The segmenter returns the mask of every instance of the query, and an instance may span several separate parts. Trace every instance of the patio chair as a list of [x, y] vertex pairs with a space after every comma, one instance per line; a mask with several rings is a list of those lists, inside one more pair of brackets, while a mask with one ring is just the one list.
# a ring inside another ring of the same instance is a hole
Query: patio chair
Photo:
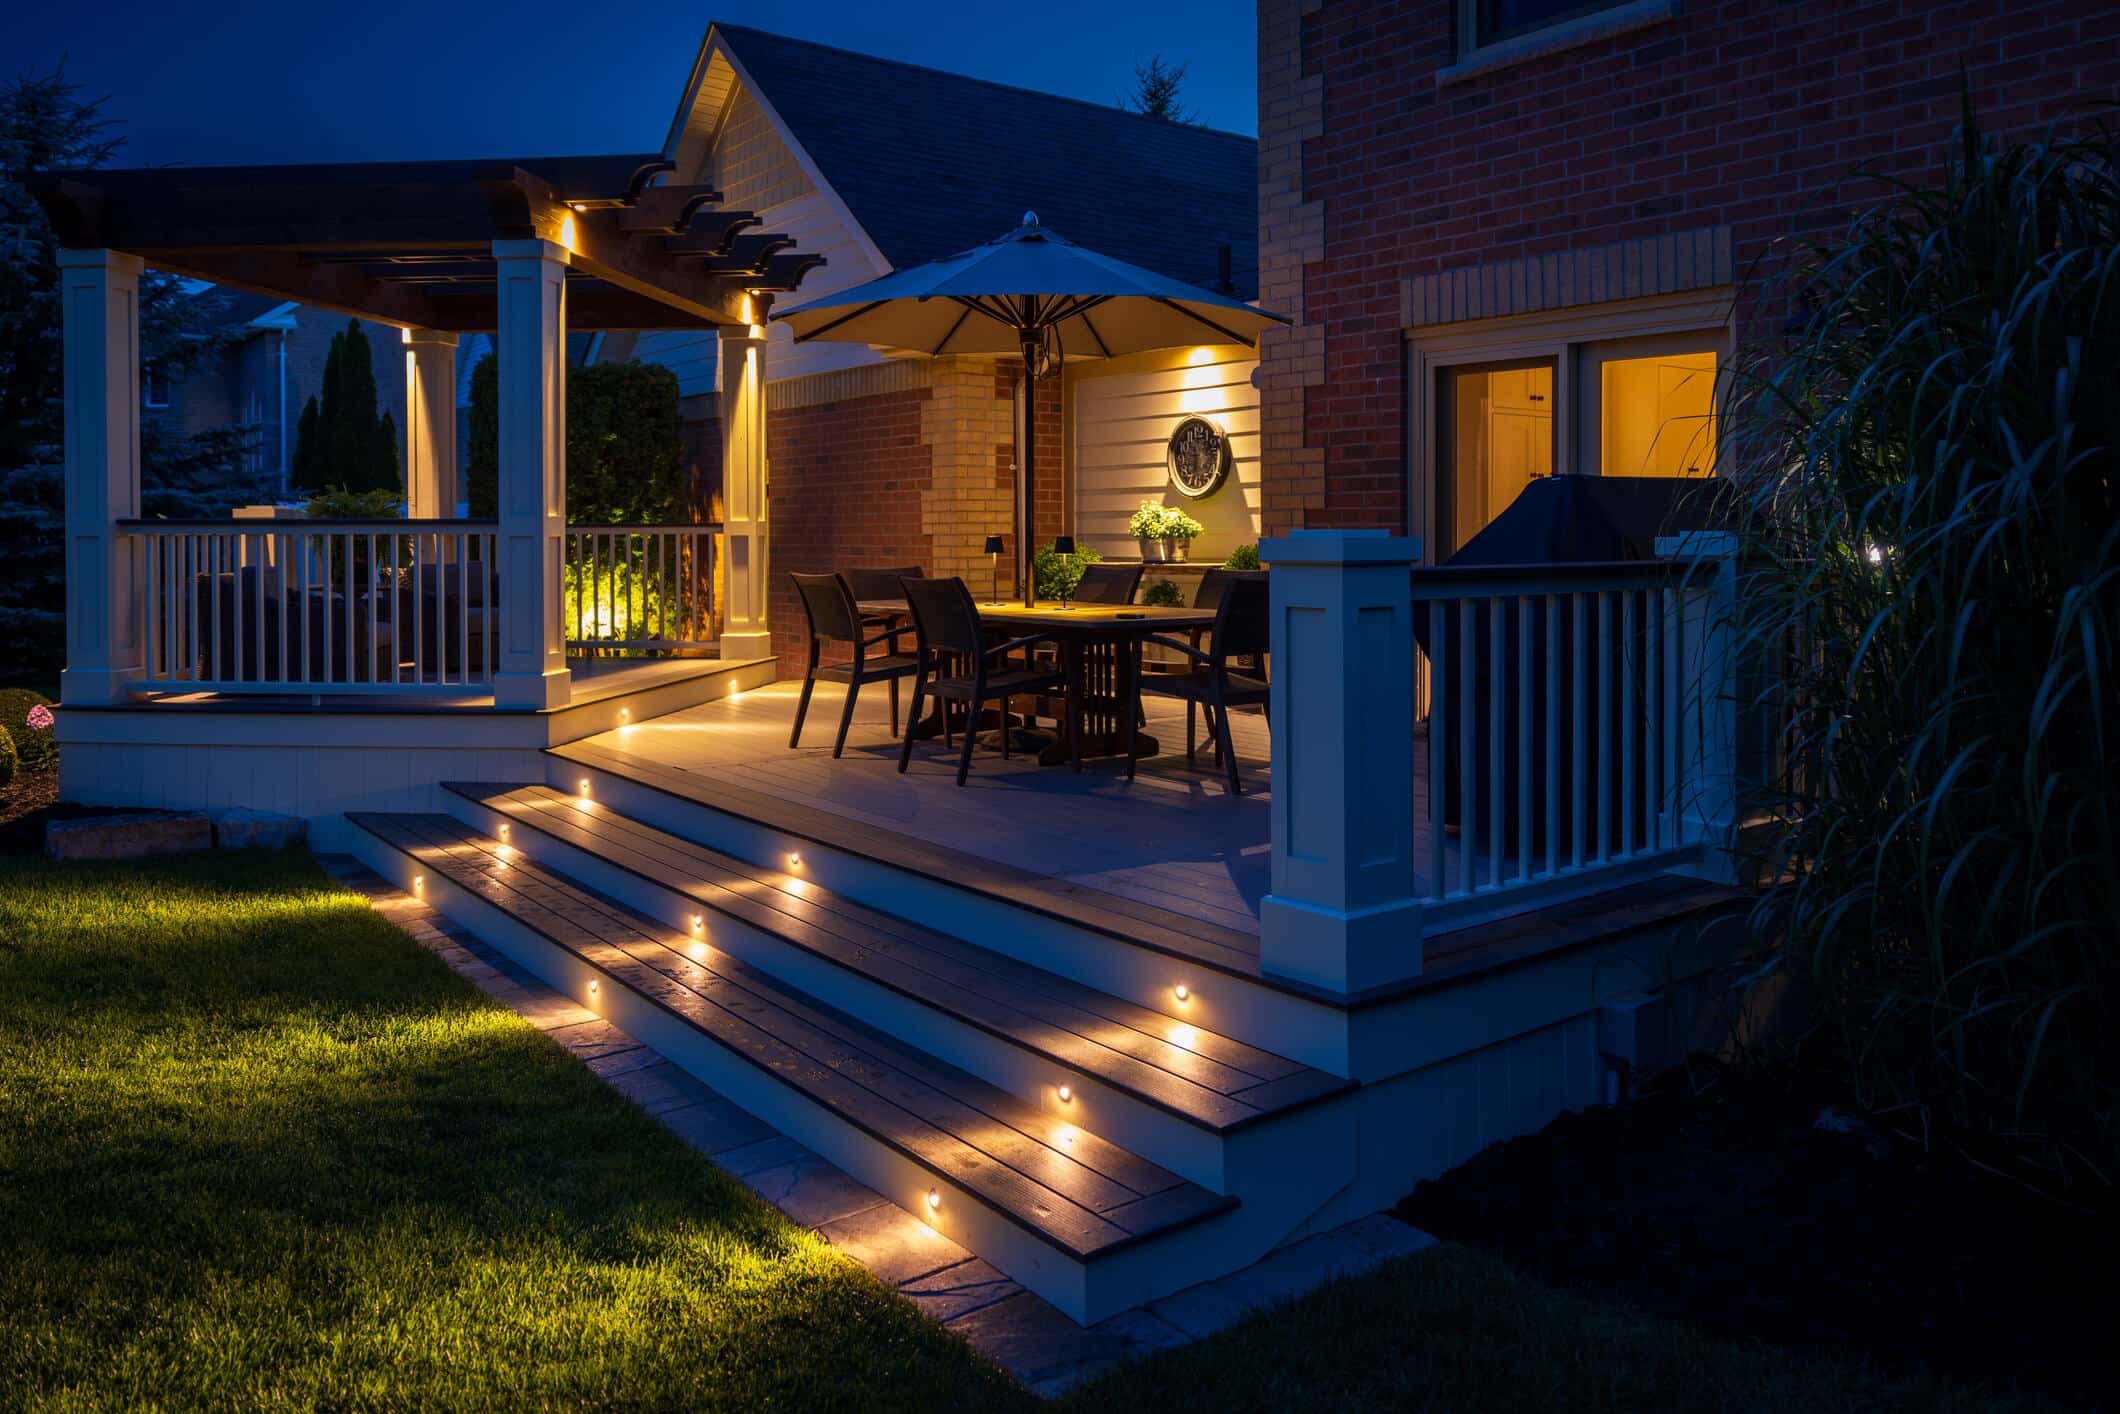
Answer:
[[1085, 565], [1082, 576], [1071, 597], [1073, 602], [1080, 604], [1123, 605], [1132, 603], [1145, 569], [1144, 564], [1100, 564]]
[[[1227, 714], [1230, 708], [1248, 706], [1268, 707], [1269, 687], [1264, 675], [1231, 671], [1232, 660], [1256, 655], [1261, 663], [1269, 650], [1270, 618], [1267, 583], [1262, 579], [1239, 578], [1230, 580], [1223, 592], [1205, 651], [1175, 638], [1156, 635], [1144, 640], [1182, 654], [1187, 666], [1178, 671], [1149, 677], [1140, 673], [1137, 646], [1134, 676], [1138, 693], [1176, 698], [1188, 703], [1187, 761], [1194, 762], [1196, 746], [1191, 707], [1196, 704], [1205, 711], [1233, 796], [1243, 792]], [[1138, 753], [1134, 716], [1127, 716], [1126, 740], [1129, 779], [1134, 775]]]
[[[1008, 654], [1048, 639], [1035, 633], [988, 647], [972, 595], [960, 578], [929, 580], [909, 577], [901, 583], [914, 620], [918, 668], [908, 720], [919, 721], [926, 696], [941, 698], [946, 725], [950, 702], [965, 703], [966, 716], [956, 782], [961, 787], [966, 783], [977, 726], [985, 704], [998, 701], [1000, 706], [1002, 753], [1005, 760], [1012, 752], [1009, 712], [1011, 698], [1020, 694], [1069, 695], [1067, 676], [1055, 666], [1008, 662]], [[903, 774], [910, 762], [913, 734], [908, 730], [901, 748], [899, 771]], [[1072, 734], [1075, 770], [1081, 770], [1079, 738]], [[1067, 701], [1070, 721], [1076, 703]]]
[[[843, 572], [856, 600], [891, 600], [905, 597], [900, 583], [906, 578], [924, 578], [924, 569], [917, 565], [886, 568], [850, 568]], [[893, 625], [888, 642], [889, 651], [895, 655], [902, 651], [900, 637], [906, 626], [896, 615], [868, 615], [861, 620], [866, 625]]]
[[[889, 652], [871, 659], [867, 650], [896, 636], [893, 630], [863, 638], [864, 624], [855, 608], [855, 595], [846, 578], [838, 574], [791, 574], [802, 602], [809, 629], [808, 663], [790, 738], [790, 750], [797, 747], [814, 686], [819, 678], [844, 683], [847, 689], [832, 756], [841, 757], [861, 686], [869, 681], [888, 681], [891, 735], [899, 735], [899, 679], [916, 673], [917, 665], [913, 657]], [[852, 643], [852, 661], [842, 664], [821, 664], [822, 648], [826, 640]]]

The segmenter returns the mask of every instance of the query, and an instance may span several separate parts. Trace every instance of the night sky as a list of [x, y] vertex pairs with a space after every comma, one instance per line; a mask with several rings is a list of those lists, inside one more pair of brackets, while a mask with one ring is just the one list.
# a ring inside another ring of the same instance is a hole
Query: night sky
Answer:
[[107, 102], [128, 140], [115, 165], [344, 161], [660, 150], [700, 42], [712, 18], [1099, 103], [1113, 102], [1131, 86], [1133, 61], [1157, 53], [1190, 63], [1184, 97], [1208, 126], [1255, 132], [1255, 26], [1253, 5], [1225, 0], [1072, 0], [1030, 5], [961, 0], [892, 4], [882, 0], [720, 0], [702, 5], [595, 0], [370, 0], [348, 5], [228, 0], [194, 2], [99, 0], [79, 5], [39, 4], [7, 23], [0, 53], [8, 72], [45, 70], [63, 58], [69, 75]]

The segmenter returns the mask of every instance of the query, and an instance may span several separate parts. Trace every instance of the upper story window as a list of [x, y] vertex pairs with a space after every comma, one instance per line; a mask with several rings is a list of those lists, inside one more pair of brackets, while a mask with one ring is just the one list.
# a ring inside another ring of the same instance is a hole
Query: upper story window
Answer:
[[1623, 0], [1461, 0], [1461, 33], [1469, 43], [1461, 43], [1461, 50], [1469, 52], [1606, 9], [1615, 8]]
[[168, 408], [170, 399], [170, 382], [166, 373], [158, 364], [148, 363], [142, 368], [141, 385], [143, 406], [150, 409]]
[[1603, 39], [1673, 19], [1680, 0], [1457, 0], [1457, 61], [1437, 72], [1437, 82], [1445, 84], [1461, 81], [1476, 74], [1576, 45]]

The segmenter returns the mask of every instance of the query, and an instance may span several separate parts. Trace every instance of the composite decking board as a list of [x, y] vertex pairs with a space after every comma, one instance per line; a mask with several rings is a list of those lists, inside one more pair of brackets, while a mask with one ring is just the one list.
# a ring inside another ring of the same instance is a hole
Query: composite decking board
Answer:
[[[1191, 1045], [1182, 1046], [1139, 1028], [1139, 1022], [1175, 1030], [1187, 1023], [1126, 1004], [1060, 977], [856, 904], [804, 880], [737, 861], [609, 811], [592, 816], [571, 798], [544, 786], [517, 788], [456, 784], [446, 787], [652, 881], [678, 885], [688, 898], [768, 930], [923, 1002], [956, 1011], [975, 1024], [1188, 1116], [1223, 1128], [1344, 1088], [1345, 1082], [1310, 1071], [1291, 1061], [1191, 1028]], [[1259, 1089], [1262, 1083], [1305, 1074], [1318, 1083]], [[1225, 1065], [1200, 1053], [1217, 1043], [1235, 1058]], [[731, 881], [757, 886], [760, 898], [728, 886]], [[1136, 1021], [1098, 1013], [1132, 1011]], [[804, 894], [789, 893], [788, 883], [803, 884]], [[1242, 1095], [1236, 1106], [1213, 1102]]]
[[[448, 816], [354, 815], [349, 819], [556, 942], [891, 1146], [956, 1182], [991, 1207], [1084, 1260], [1234, 1204], [1064, 1122], [1050, 1121], [1050, 1130], [1068, 1129], [1078, 1140], [1064, 1152], [987, 1110], [952, 1098], [942, 1084], [980, 1093], [991, 1108], [1044, 1118], [976, 1078], [916, 1058], [884, 1059], [871, 1051], [891, 1047], [890, 1038], [787, 997], [736, 959], [722, 959], [742, 980], [690, 961], [640, 926], [660, 927], [545, 873], [534, 864], [500, 857], [497, 842], [484, 840]], [[971, 1128], [1079, 1191], [1095, 1190], [1104, 1207], [1129, 1214], [1116, 1223], [991, 1151], [902, 1106], [878, 1085]], [[662, 954], [697, 976], [685, 983], [642, 960], [633, 949]], [[1092, 1165], [1098, 1159], [1134, 1179], [1126, 1184]], [[1163, 1200], [1153, 1209], [1140, 1206], [1146, 1197]]]
[[[1268, 1080], [1307, 1069], [1296, 1062], [1191, 1025], [1178, 1018], [1127, 1003], [1089, 987], [971, 943], [871, 909], [803, 879], [804, 894], [788, 895], [784, 885], [796, 876], [732, 858], [614, 811], [598, 819], [599, 827], [663, 845], [665, 859], [674, 851], [687, 869], [704, 860], [755, 881], [804, 907], [836, 913], [875, 932], [909, 944], [942, 961], [978, 970], [1004, 988], [1003, 999], [1020, 1000], [1026, 989], [1051, 998], [1059, 1005], [1142, 1036], [1155, 1046], [1195, 1054], [1242, 1075], [1242, 1084], [1224, 1088], [1190, 1072], [1180, 1072], [1227, 1093], [1260, 1080]], [[498, 797], [540, 810], [543, 820], [560, 811], [580, 812], [573, 798], [547, 787], [497, 787], [466, 784], [448, 787], [489, 804]], [[1162, 1033], [1183, 1026], [1193, 1038], [1180, 1044]], [[962, 970], [937, 974], [965, 982]], [[604, 836], [592, 835], [604, 853]]]
[[696, 773], [668, 770], [651, 760], [576, 743], [551, 749], [552, 756], [616, 773], [696, 803], [903, 868], [969, 886], [1007, 901], [1234, 972], [1257, 975], [1257, 939], [1113, 894], [1073, 880], [1046, 876], [929, 841], [875, 833], [874, 828], [856, 830], [844, 815], [706, 781]]
[[[784, 895], [770, 903], [752, 899], [723, 883], [692, 872], [710, 866], [663, 855], [663, 867], [684, 879], [684, 893], [705, 908], [727, 913], [915, 999], [959, 1015], [978, 1026], [1135, 1093], [1175, 1112], [1220, 1128], [1260, 1115], [1256, 1105], [1229, 1102], [1228, 1096], [1256, 1085], [1263, 1077], [1238, 1072], [1159, 1039], [1134, 1033], [1090, 1036], [1078, 1028], [1093, 1019], [1078, 1013], [1056, 1022], [1051, 1015], [1061, 1005], [1003, 990], [991, 975], [937, 953], [920, 940], [842, 919], [836, 929], [804, 915], [806, 901]], [[566, 806], [550, 805], [523, 823], [564, 834], [558, 837], [625, 867], [624, 847], [593, 835], [577, 822], [551, 818]], [[651, 869], [633, 871], [651, 879], [659, 876]], [[1131, 1041], [1133, 1054], [1117, 1048]]]
[[[862, 1047], [890, 1046], [888, 1039], [841, 1018], [829, 1018], [784, 994], [766, 994], [738, 960], [728, 959], [724, 971], [687, 960], [641, 930], [637, 922], [594, 896], [582, 896], [533, 867], [503, 864], [487, 878], [526, 897], [559, 894], [537, 900], [590, 934], [576, 950], [636, 990], [698, 1020], [682, 993], [694, 993], [828, 1069], [810, 1074], [809, 1088], [831, 1102], [848, 1098], [831, 1077], [839, 1076], [1022, 1178], [1091, 1213], [1128, 1204], [1144, 1194], [1105, 1178], [1072, 1155], [1031, 1138], [994, 1115], [982, 1114], [935, 1089], [902, 1081], [886, 1060]], [[903, 1126], [886, 1137], [959, 1180], [965, 1182], [977, 1166], [955, 1147]], [[434, 842], [476, 870], [499, 858], [473, 839], [457, 846]], [[1043, 1217], [1067, 1216], [1033, 1194], [1000, 1195]], [[669, 986], [644, 978], [627, 966], [626, 958], [661, 975]], [[1157, 1169], [1156, 1191], [1184, 1181]], [[970, 1076], [954, 1075], [961, 1089], [979, 1084]], [[601, 934], [614, 929], [631, 937], [615, 941]], [[583, 922], [584, 916], [605, 923], [601, 930]], [[843, 1113], [850, 1112], [846, 1103], [833, 1103]], [[445, 832], [429, 827], [430, 839]]]
[[[1093, 1253], [1114, 1241], [1095, 1211], [1011, 1166], [1006, 1159], [901, 1107], [873, 1087], [889, 1068], [875, 1058], [794, 1025], [771, 1002], [752, 994], [712, 969], [691, 963], [702, 976], [688, 986], [636, 961], [620, 944], [600, 940], [586, 928], [581, 942], [569, 946], [599, 969], [680, 1016], [781, 1078], [798, 1078], [806, 1094], [1018, 1219], [1035, 1218], [1041, 1231], [1080, 1256]], [[1079, 1169], [1076, 1187], [1091, 1171], [1055, 1151], [1047, 1162], [1048, 1169]], [[1105, 1206], [1118, 1206], [1135, 1196], [1114, 1184], [1099, 1190]], [[520, 881], [488, 878], [484, 881], [536, 902]], [[739, 1023], [733, 1028], [710, 1014], [717, 1009]], [[453, 853], [455, 847], [431, 840], [429, 846]], [[560, 912], [560, 917], [581, 927], [578, 916]], [[806, 1045], [793, 1044], [786, 1037], [792, 1030]]]
[[1168, 936], [1190, 949], [1224, 952], [1238, 959], [1256, 955], [1256, 939], [1216, 920], [1195, 918], [1073, 878], [1041, 874], [918, 836], [888, 833], [908, 829], [903, 821], [880, 822], [847, 813], [851, 806], [815, 804], [708, 779], [701, 772], [669, 768], [645, 757], [577, 744], [555, 749], [554, 754], [630, 776], [700, 803], [927, 874], [944, 867], [976, 878], [983, 890], [1044, 911], [1072, 912], [1107, 930]]

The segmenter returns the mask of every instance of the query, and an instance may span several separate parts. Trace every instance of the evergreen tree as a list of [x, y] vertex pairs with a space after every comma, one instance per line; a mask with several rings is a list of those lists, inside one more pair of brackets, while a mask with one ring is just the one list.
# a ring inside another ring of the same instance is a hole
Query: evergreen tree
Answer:
[[297, 487], [310, 493], [338, 487], [350, 491], [396, 491], [402, 488], [395, 421], [386, 411], [379, 416], [370, 342], [357, 320], [350, 320], [347, 328], [334, 336], [327, 354], [320, 398], [313, 395], [299, 420], [292, 471]]
[[[61, 317], [54, 232], [17, 174], [43, 169], [99, 167], [115, 154], [122, 142], [96, 100], [85, 99], [61, 69], [0, 82], [0, 286], [0, 561], [9, 567], [0, 578], [0, 676], [55, 673], [63, 653], [63, 517]], [[264, 494], [263, 478], [248, 466], [255, 429], [230, 427], [186, 437], [155, 418], [141, 426], [143, 509], [170, 516], [214, 515]], [[138, 307], [141, 355], [174, 381], [223, 352], [230, 337], [213, 322], [224, 297], [193, 292], [177, 277], [149, 268], [140, 280]]]
[[[568, 366], [566, 382], [566, 512], [571, 524], [660, 523], [684, 519], [687, 495], [676, 375], [660, 365], [636, 362]], [[476, 518], [497, 514], [499, 371], [495, 355], [488, 354], [474, 366], [471, 377], [471, 409], [465, 464], [469, 513]]]
[[1160, 53], [1152, 56], [1145, 65], [1136, 59], [1134, 66], [1135, 84], [1133, 92], [1121, 101], [1120, 106], [1144, 115], [1172, 122], [1189, 124], [1197, 121], [1197, 113], [1183, 109], [1179, 92], [1190, 63], [1167, 65]]

